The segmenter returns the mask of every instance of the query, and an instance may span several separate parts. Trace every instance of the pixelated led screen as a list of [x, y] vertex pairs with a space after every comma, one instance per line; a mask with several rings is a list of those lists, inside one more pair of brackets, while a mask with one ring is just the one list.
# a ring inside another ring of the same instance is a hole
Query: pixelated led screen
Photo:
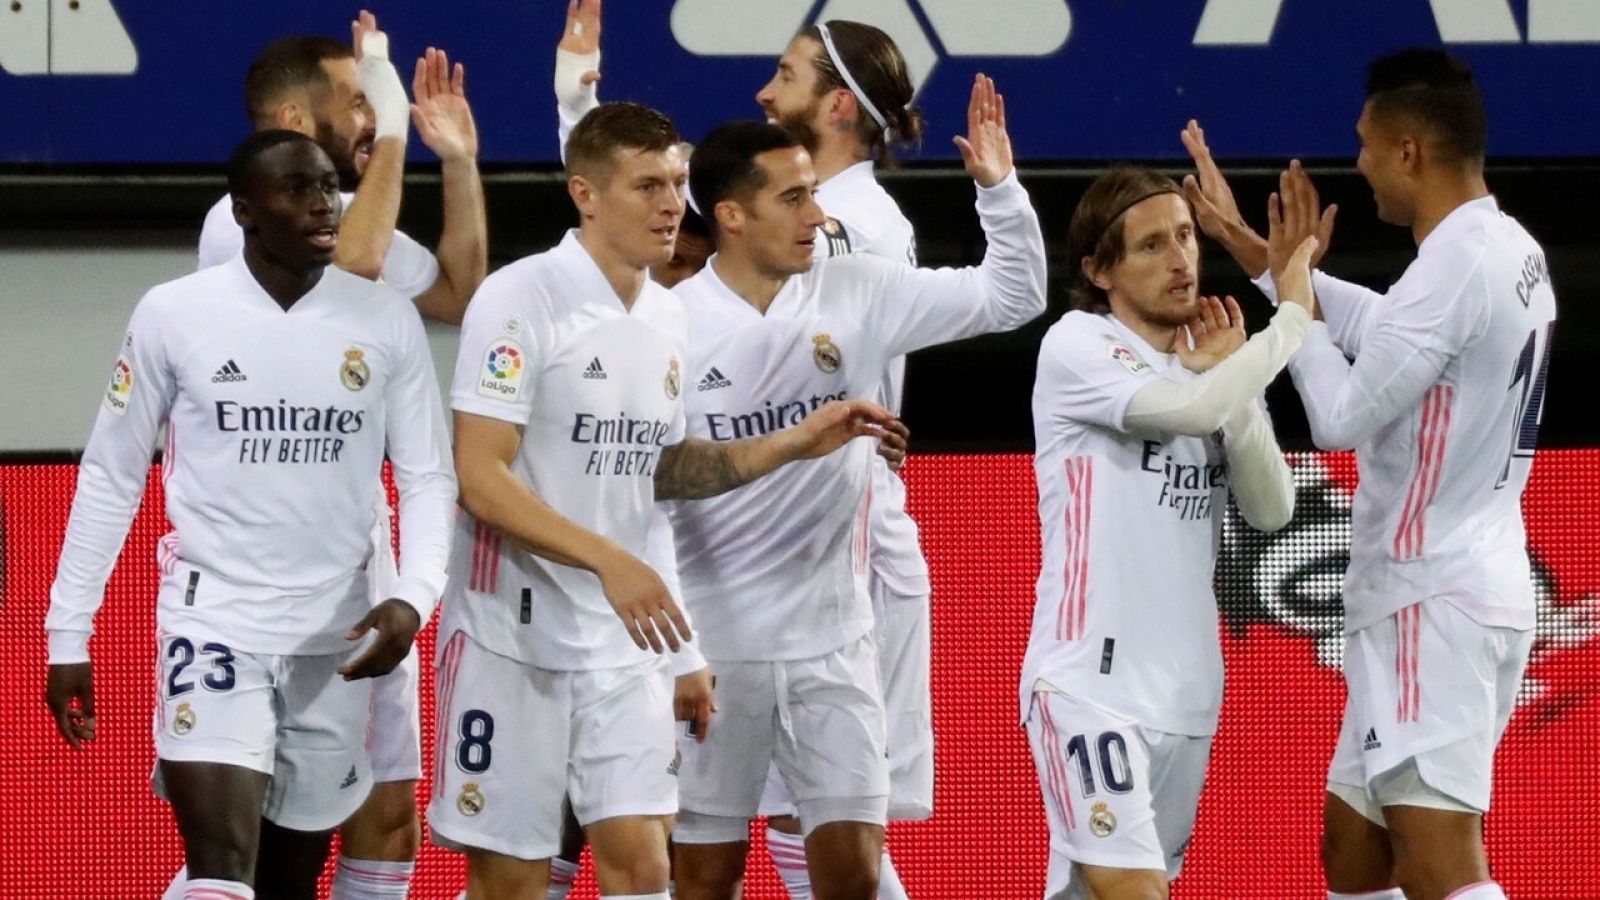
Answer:
[[[41, 626], [73, 488], [73, 466], [0, 466], [3, 506], [6, 652], [0, 662], [0, 708], [5, 728], [0, 750], [0, 898], [155, 898], [181, 859], [168, 811], [149, 792], [155, 540], [164, 531], [158, 480], [154, 478], [99, 617], [94, 645], [100, 738], [90, 751], [74, 755], [57, 739], [43, 705], [45, 641]], [[1230, 518], [1218, 576], [1228, 674], [1221, 729], [1179, 898], [1321, 898], [1317, 848], [1325, 768], [1344, 695], [1339, 675], [1338, 579], [1344, 564], [1354, 466], [1348, 455], [1306, 455], [1295, 458], [1299, 495], [1296, 519], [1287, 530], [1265, 538]], [[890, 845], [910, 894], [919, 900], [1040, 897], [1047, 837], [1034, 772], [1016, 716], [1015, 685], [1032, 609], [1038, 537], [1030, 459], [1021, 455], [913, 457], [905, 472], [934, 576], [934, 684], [938, 754], [937, 813], [929, 823], [893, 825]], [[1541, 604], [1538, 637], [1517, 712], [1499, 752], [1487, 839], [1496, 876], [1516, 898], [1600, 896], [1592, 849], [1600, 842], [1595, 746], [1600, 746], [1600, 503], [1600, 451], [1541, 452], [1525, 502]], [[424, 851], [412, 897], [449, 898], [461, 887], [460, 859], [431, 848]], [[762, 852], [757, 852], [746, 889], [750, 899], [783, 897]], [[1159, 565], [1160, 547], [1128, 547], [1114, 565]], [[431, 677], [424, 677], [424, 720], [431, 721]], [[587, 870], [574, 897], [595, 897]]]

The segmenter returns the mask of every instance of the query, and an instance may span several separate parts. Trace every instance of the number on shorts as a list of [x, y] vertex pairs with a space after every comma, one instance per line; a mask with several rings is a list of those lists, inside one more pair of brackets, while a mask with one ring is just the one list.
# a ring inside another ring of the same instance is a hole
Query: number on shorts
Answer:
[[[1112, 731], [1101, 734], [1096, 741], [1099, 781], [1111, 794], [1126, 794], [1133, 789], [1133, 775], [1128, 757], [1125, 741], [1121, 734]], [[1071, 738], [1067, 745], [1068, 758], [1076, 761], [1083, 789], [1083, 796], [1087, 798], [1096, 795], [1096, 767], [1089, 751], [1086, 736], [1081, 734]]]
[[[236, 683], [236, 673], [232, 663], [236, 660], [229, 647], [218, 643], [207, 643], [202, 646], [201, 652], [211, 655], [211, 661], [214, 671], [202, 677], [201, 684], [210, 691], [221, 692], [232, 689]], [[168, 676], [167, 684], [169, 699], [193, 691], [195, 683], [191, 680], [180, 680], [183, 671], [195, 662], [197, 655], [193, 644], [188, 640], [179, 636], [169, 644], [166, 655], [169, 660], [177, 659]]]
[[490, 743], [494, 733], [494, 720], [490, 714], [480, 709], [471, 709], [462, 714], [460, 724], [461, 737], [458, 745], [457, 756], [458, 766], [466, 772], [476, 774], [484, 772], [490, 767], [492, 755]]

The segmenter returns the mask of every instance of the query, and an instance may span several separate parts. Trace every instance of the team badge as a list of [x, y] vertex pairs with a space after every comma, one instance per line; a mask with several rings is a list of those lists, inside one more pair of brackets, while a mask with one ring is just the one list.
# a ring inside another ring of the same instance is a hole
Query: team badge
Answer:
[[481, 813], [486, 805], [486, 799], [476, 782], [466, 782], [457, 797], [455, 804], [458, 812], [467, 817], [474, 817]]
[[1108, 347], [1109, 356], [1120, 364], [1132, 374], [1136, 375], [1150, 370], [1150, 366], [1141, 359], [1132, 349], [1121, 343], [1113, 342]]
[[196, 717], [189, 703], [183, 702], [178, 705], [175, 715], [173, 724], [174, 732], [178, 735], [188, 735], [196, 725]]
[[1117, 825], [1117, 819], [1104, 802], [1096, 802], [1091, 808], [1091, 814], [1089, 818], [1090, 831], [1096, 836], [1102, 838], [1110, 836], [1115, 830]]
[[674, 400], [678, 398], [681, 387], [681, 378], [679, 360], [674, 356], [669, 359], [669, 365], [664, 385], [666, 395], [669, 400]]
[[351, 347], [344, 352], [344, 360], [340, 367], [340, 379], [342, 384], [351, 391], [358, 391], [362, 389], [369, 383], [371, 376], [370, 368], [363, 358], [365, 352], [356, 347]]
[[851, 254], [851, 244], [848, 232], [838, 220], [830, 217], [819, 227], [826, 242], [829, 257], [845, 256]]
[[504, 329], [507, 335], [514, 336], [520, 331], [520, 319], [516, 316], [509, 316], [504, 323]]
[[520, 344], [508, 338], [493, 342], [487, 350], [484, 367], [481, 371], [477, 389], [479, 394], [496, 399], [516, 400], [519, 395], [525, 369], [525, 353]]
[[128, 410], [134, 383], [134, 376], [130, 361], [126, 353], [119, 355], [115, 363], [104, 399], [104, 406], [115, 415], [125, 416]]
[[812, 339], [814, 344], [813, 359], [818, 368], [825, 373], [831, 374], [837, 371], [842, 364], [842, 352], [827, 333], [819, 333], [814, 335]]

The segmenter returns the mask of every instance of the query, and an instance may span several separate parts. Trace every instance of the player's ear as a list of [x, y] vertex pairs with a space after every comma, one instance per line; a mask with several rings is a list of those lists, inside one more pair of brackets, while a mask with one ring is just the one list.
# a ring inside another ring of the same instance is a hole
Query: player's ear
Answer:
[[277, 128], [299, 132], [311, 136], [315, 136], [315, 129], [314, 120], [309, 111], [303, 104], [295, 102], [284, 102], [277, 106], [273, 114], [273, 124]]
[[243, 198], [235, 196], [232, 200], [232, 211], [235, 221], [244, 233], [251, 233], [254, 229], [254, 217], [248, 201]]
[[1110, 279], [1096, 268], [1092, 256], [1084, 256], [1080, 262], [1081, 271], [1092, 284], [1104, 291], [1109, 291], [1111, 286]]
[[745, 217], [745, 212], [740, 204], [731, 199], [725, 199], [717, 203], [713, 211], [720, 233], [742, 233]]
[[594, 198], [595, 186], [584, 176], [575, 174], [569, 177], [568, 184], [568, 193], [581, 216], [585, 218], [593, 217], [595, 204]]
[[1412, 136], [1404, 136], [1399, 142], [1399, 148], [1401, 168], [1404, 173], [1414, 176], [1421, 165], [1422, 149], [1421, 142]]

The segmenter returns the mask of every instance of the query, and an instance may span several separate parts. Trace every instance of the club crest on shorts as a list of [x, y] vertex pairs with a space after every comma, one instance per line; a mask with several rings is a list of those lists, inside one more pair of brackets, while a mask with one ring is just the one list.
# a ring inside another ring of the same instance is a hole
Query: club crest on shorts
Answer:
[[341, 382], [346, 388], [352, 391], [358, 391], [362, 389], [370, 382], [371, 374], [370, 369], [364, 358], [364, 351], [356, 347], [351, 347], [344, 352], [344, 360], [341, 365], [339, 373]]
[[1117, 825], [1117, 819], [1104, 802], [1098, 802], [1092, 805], [1089, 820], [1090, 831], [1096, 836], [1102, 838], [1110, 836], [1115, 830]]
[[675, 400], [679, 396], [681, 385], [680, 363], [675, 355], [670, 358], [667, 373], [664, 384], [665, 393], [669, 400]]
[[831, 374], [836, 372], [842, 364], [842, 352], [827, 333], [818, 333], [811, 337], [814, 345], [813, 358], [818, 368], [825, 373]]
[[476, 782], [467, 782], [463, 786], [456, 799], [455, 805], [459, 813], [470, 818], [479, 815], [484, 809], [486, 805], [486, 798]]
[[1117, 342], [1109, 343], [1108, 352], [1110, 357], [1119, 363], [1132, 374], [1139, 374], [1150, 370], [1150, 366], [1146, 363], [1131, 349], [1124, 344]]
[[183, 702], [178, 705], [173, 722], [173, 731], [180, 736], [189, 734], [196, 725], [196, 716], [189, 703]]

